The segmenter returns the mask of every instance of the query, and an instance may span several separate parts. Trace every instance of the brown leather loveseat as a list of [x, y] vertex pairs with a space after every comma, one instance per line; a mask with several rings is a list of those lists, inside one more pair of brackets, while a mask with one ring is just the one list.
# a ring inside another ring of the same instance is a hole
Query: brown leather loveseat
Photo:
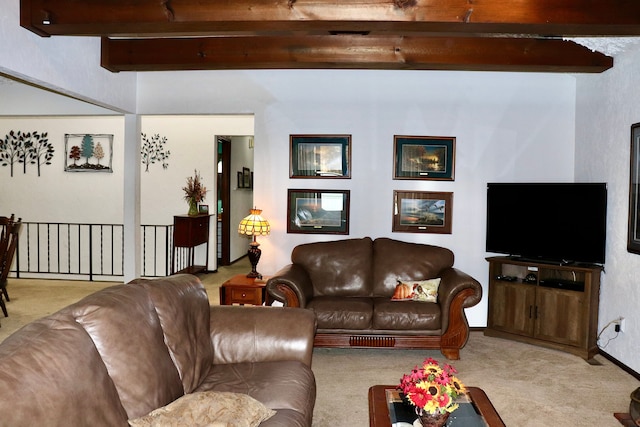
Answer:
[[[387, 347], [439, 349], [448, 359], [459, 359], [459, 350], [467, 343], [469, 328], [463, 308], [475, 306], [481, 300], [482, 290], [480, 283], [468, 275], [453, 267], [455, 255], [448, 249], [429, 245], [403, 242], [387, 238], [365, 238], [303, 244], [293, 248], [291, 262], [268, 280], [266, 289], [273, 298], [283, 302], [285, 306], [307, 308], [316, 314], [318, 328], [314, 343], [317, 347]], [[399, 281], [420, 281], [440, 278], [436, 302], [396, 301], [391, 299]]]
[[[187, 274], [152, 280], [141, 279], [101, 290], [49, 316], [26, 325], [0, 344], [0, 426], [128, 426], [128, 420], [145, 416], [151, 411], [187, 396], [236, 393], [232, 397], [248, 395], [271, 416], [261, 426], [311, 426], [316, 390], [311, 365], [315, 317], [306, 310], [268, 307], [210, 306], [206, 291], [197, 277]], [[182, 422], [176, 425], [197, 425], [192, 422]], [[231, 425], [248, 425], [236, 420]]]

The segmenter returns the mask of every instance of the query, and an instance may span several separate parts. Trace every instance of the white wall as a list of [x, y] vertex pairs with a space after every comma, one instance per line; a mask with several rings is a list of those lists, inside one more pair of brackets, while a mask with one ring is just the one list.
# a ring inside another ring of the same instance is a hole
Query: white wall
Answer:
[[[452, 249], [456, 255], [456, 266], [480, 280], [486, 289], [488, 269], [484, 247], [486, 182], [495, 181], [572, 181], [574, 176], [574, 128], [575, 78], [569, 75], [403, 71], [291, 71], [191, 72], [181, 79], [177, 73], [146, 73], [139, 76], [139, 109], [146, 113], [255, 113], [255, 176], [254, 201], [272, 225], [272, 235], [259, 239], [263, 253], [259, 268], [263, 274], [271, 274], [288, 262], [293, 246], [305, 242], [353, 237], [390, 237], [400, 240], [441, 245]], [[286, 234], [287, 188], [350, 189], [350, 236]], [[352, 180], [289, 179], [289, 134], [344, 133], [352, 135], [353, 153]], [[394, 134], [452, 136], [457, 137], [455, 182], [420, 181], [396, 181], [392, 179]], [[394, 190], [454, 191], [453, 233], [449, 235], [391, 233], [392, 195]], [[467, 312], [472, 326], [486, 325], [486, 294], [483, 302]]]
[[591, 76], [580, 76], [577, 81], [576, 136], [576, 181], [602, 181], [608, 183], [608, 213], [606, 271], [602, 278], [600, 298], [599, 329], [620, 315], [626, 319], [626, 331], [607, 343], [608, 339], [616, 336], [611, 327], [605, 331], [601, 345], [607, 344], [605, 351], [635, 371], [640, 373], [640, 359], [638, 355], [638, 343], [640, 339], [640, 282], [638, 272], [640, 268], [640, 255], [630, 254], [627, 250], [630, 144], [630, 126], [640, 121], [640, 51], [616, 57], [615, 67], [603, 74]]
[[136, 77], [135, 73], [111, 73], [100, 66], [100, 37], [55, 37], [43, 38], [20, 26], [20, 0], [2, 0], [0, 11], [0, 73], [8, 74], [39, 85], [80, 99], [89, 100], [97, 105], [118, 110], [122, 112], [135, 112], [135, 93]]
[[[161, 163], [150, 164], [148, 173], [143, 166], [141, 173], [141, 224], [167, 225], [173, 223], [173, 215], [186, 215], [188, 208], [182, 188], [186, 185], [187, 178], [194, 175], [195, 169], [199, 172], [208, 191], [204, 203], [209, 205], [210, 212], [214, 214], [217, 203], [217, 135], [251, 135], [253, 131], [253, 117], [248, 115], [211, 116], [205, 115], [144, 115], [141, 119], [142, 132], [149, 138], [156, 134], [167, 138], [166, 148], [171, 153], [168, 159], [168, 169], [163, 169]], [[209, 269], [214, 271], [217, 267], [216, 247], [217, 243], [215, 214], [210, 225], [209, 260]], [[243, 198], [246, 192], [239, 190]], [[243, 152], [238, 149], [236, 156]]]
[[[37, 175], [36, 165], [28, 165], [24, 174], [21, 164], [15, 164], [14, 177], [10, 176], [9, 166], [0, 166], [0, 211], [14, 213], [25, 221], [34, 222], [51, 222], [123, 224], [123, 184], [124, 120], [122, 116], [101, 116], [67, 117], [0, 117], [0, 138], [4, 139], [10, 131], [34, 132], [48, 132], [48, 139], [55, 151], [50, 165], [41, 165], [41, 176]], [[65, 134], [114, 134], [112, 173], [98, 172], [65, 172]]]

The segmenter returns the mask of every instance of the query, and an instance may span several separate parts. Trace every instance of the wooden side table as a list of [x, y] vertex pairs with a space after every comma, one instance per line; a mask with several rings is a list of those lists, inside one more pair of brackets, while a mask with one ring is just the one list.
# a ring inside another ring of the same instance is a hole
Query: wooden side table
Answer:
[[268, 296], [266, 292], [266, 278], [249, 278], [242, 274], [238, 274], [229, 279], [220, 286], [220, 305], [231, 305], [235, 304], [244, 305], [261, 305], [268, 302]]
[[[204, 271], [208, 271], [210, 214], [202, 214], [197, 216], [181, 215], [174, 216], [173, 242], [173, 258], [171, 268], [172, 274], [177, 273], [186, 273], [195, 274]], [[205, 244], [205, 257], [203, 265], [195, 265], [195, 247]], [[184, 250], [179, 257], [177, 254], [179, 249]]]

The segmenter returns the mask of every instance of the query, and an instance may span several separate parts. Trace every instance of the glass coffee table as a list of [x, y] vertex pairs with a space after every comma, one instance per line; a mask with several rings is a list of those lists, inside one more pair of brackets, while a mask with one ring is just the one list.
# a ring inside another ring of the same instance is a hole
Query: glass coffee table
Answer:
[[[413, 413], [413, 408], [403, 403], [397, 386], [389, 385], [374, 385], [369, 390], [369, 411], [370, 427], [405, 427], [414, 426], [413, 421], [418, 418]], [[459, 400], [460, 407], [452, 413], [446, 427], [505, 427], [504, 423], [484, 391], [476, 387], [467, 387], [467, 394]]]

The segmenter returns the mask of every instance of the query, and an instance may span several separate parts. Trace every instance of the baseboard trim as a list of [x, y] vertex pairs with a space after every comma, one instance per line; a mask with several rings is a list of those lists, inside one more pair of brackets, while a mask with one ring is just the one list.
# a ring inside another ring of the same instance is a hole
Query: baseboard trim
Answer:
[[604, 358], [608, 360], [621, 369], [633, 376], [635, 379], [640, 380], [640, 374], [629, 367], [601, 349], [600, 348], [599, 353], [599, 354], [603, 356]]

